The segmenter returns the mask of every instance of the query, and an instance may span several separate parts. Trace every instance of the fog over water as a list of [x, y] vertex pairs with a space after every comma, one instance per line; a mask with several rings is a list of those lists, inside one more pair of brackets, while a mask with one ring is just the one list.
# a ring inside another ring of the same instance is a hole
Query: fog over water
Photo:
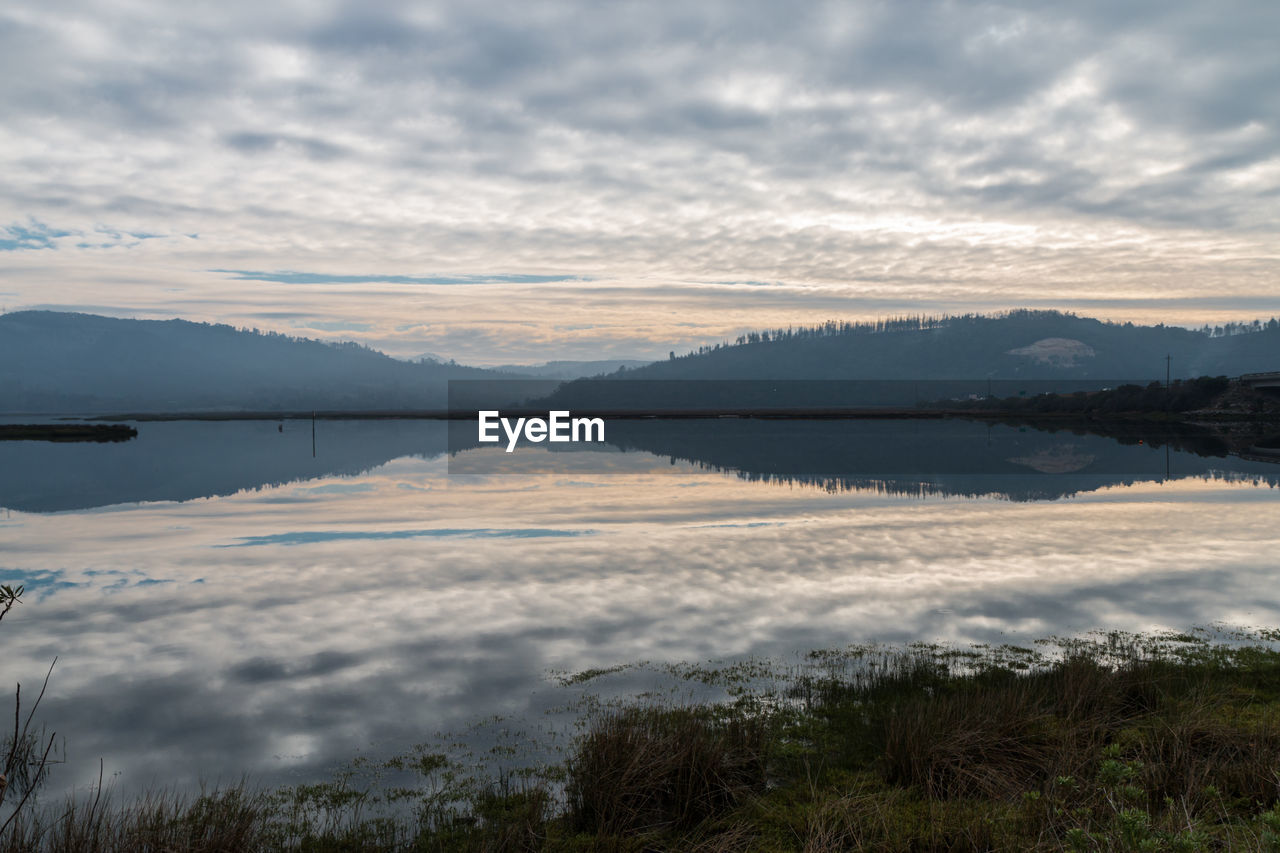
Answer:
[[1019, 642], [1094, 629], [1280, 624], [1275, 554], [1280, 553], [1280, 465], [1228, 455], [1197, 455], [1187, 440], [1111, 438], [955, 421], [644, 427], [616, 425], [610, 445], [581, 452], [446, 450], [445, 423], [420, 421], [320, 422], [314, 458], [307, 422], [143, 423], [137, 440], [115, 446], [0, 442], [0, 582], [26, 584], [27, 597], [0, 625], [6, 678], [36, 685], [57, 656], [42, 717], [67, 740], [68, 763], [56, 769], [55, 788], [66, 789], [95, 780], [99, 756], [122, 787], [253, 778], [266, 782], [318, 779], [357, 753], [388, 754], [495, 713], [533, 719], [570, 698], [546, 674], [641, 660], [692, 661], [794, 653], [864, 641]]

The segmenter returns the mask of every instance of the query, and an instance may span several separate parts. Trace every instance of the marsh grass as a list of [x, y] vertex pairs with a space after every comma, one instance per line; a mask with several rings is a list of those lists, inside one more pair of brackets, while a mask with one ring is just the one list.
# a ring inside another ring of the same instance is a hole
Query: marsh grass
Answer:
[[655, 707], [627, 707], [602, 714], [593, 721], [568, 762], [566, 793], [568, 820], [573, 829], [599, 837], [640, 835], [665, 830], [689, 831], [709, 819], [728, 812], [751, 796], [761, 794], [766, 788], [770, 741], [769, 720], [706, 707]]
[[[797, 666], [760, 662], [666, 668], [673, 676], [718, 686], [723, 702], [687, 702], [655, 694], [632, 701], [584, 702], [577, 735], [557, 758], [519, 765], [521, 733], [488, 770], [424, 747], [385, 763], [358, 762], [331, 782], [266, 793], [241, 786], [196, 796], [156, 795], [118, 804], [108, 796], [31, 811], [0, 843], [0, 851], [491, 851], [586, 850], [811, 851], [1280, 851], [1280, 635], [1220, 632], [1048, 640], [1034, 647], [863, 646], [812, 654]], [[566, 678], [574, 686], [619, 675], [614, 668]]]
[[131, 851], [171, 851], [175, 853], [208, 853], [259, 849], [269, 811], [266, 795], [252, 792], [242, 786], [203, 794], [191, 798], [172, 793], [149, 794], [124, 804], [115, 804], [108, 792], [83, 800], [71, 800], [60, 810], [40, 810], [26, 813], [0, 841], [0, 852], [13, 853], [20, 851]]

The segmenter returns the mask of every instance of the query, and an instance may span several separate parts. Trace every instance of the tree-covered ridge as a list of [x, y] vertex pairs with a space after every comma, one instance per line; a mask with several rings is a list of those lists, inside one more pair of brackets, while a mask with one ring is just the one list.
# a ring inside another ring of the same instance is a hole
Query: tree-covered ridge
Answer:
[[917, 331], [940, 328], [956, 320], [981, 317], [976, 314], [931, 316], [911, 315], [878, 319], [874, 322], [829, 320], [818, 325], [769, 329], [751, 332], [738, 336], [735, 343], [739, 345], [763, 342], [857, 334], [870, 334], [901, 331]]
[[357, 343], [331, 343], [277, 333], [183, 320], [138, 320], [45, 311], [23, 311], [0, 316], [0, 411], [16, 412], [65, 411], [147, 411], [431, 408], [444, 406], [446, 380], [495, 377], [492, 372], [454, 365], [416, 364], [401, 361]]
[[667, 361], [619, 374], [627, 378], [752, 378], [903, 379], [1055, 377], [1130, 380], [1165, 378], [1166, 356], [1172, 377], [1231, 374], [1280, 368], [1280, 320], [1275, 318], [1192, 329], [1175, 326], [1109, 322], [1058, 311], [1020, 309], [995, 314], [907, 315], [869, 322], [832, 320], [817, 325], [766, 329], [740, 335], [735, 341], [704, 345], [679, 357], [673, 351]]
[[[845, 336], [935, 330], [959, 324], [978, 325], [985, 321], [1008, 319], [1081, 319], [1075, 313], [1049, 310], [1014, 309], [990, 314], [969, 313], [959, 314], [893, 316], [872, 321], [829, 320], [817, 324], [754, 330], [738, 336], [731, 344], [727, 341], [699, 347], [675, 358], [693, 356], [722, 349], [730, 346]], [[1280, 330], [1280, 319], [1273, 317], [1266, 321], [1259, 319], [1213, 325], [1206, 324], [1193, 331], [1211, 338]], [[1131, 329], [1136, 327], [1132, 322], [1091, 321], [1104, 325]], [[1152, 328], [1166, 328], [1162, 323]]]
[[1197, 330], [1211, 337], [1221, 337], [1242, 334], [1250, 334], [1265, 331], [1274, 331], [1280, 327], [1280, 320], [1274, 317], [1264, 322], [1258, 319], [1248, 322], [1228, 322], [1224, 324], [1213, 326], [1206, 324]]

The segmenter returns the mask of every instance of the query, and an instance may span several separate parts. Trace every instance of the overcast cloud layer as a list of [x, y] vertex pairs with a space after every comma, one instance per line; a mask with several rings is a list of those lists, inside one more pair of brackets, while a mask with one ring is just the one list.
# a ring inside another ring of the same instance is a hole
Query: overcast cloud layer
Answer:
[[371, 342], [398, 354], [428, 349], [471, 361], [609, 354], [649, 354], [730, 336], [747, 326], [930, 310], [1062, 307], [1104, 317], [1182, 322], [1276, 314], [1280, 205], [1280, 4], [1257, 2], [865, 3], [696, 2], [593, 5], [561, 2], [184, 4], [104, 1], [49, 5], [18, 0], [0, 7], [0, 170], [0, 299], [9, 309], [50, 305], [142, 317], [177, 315]]

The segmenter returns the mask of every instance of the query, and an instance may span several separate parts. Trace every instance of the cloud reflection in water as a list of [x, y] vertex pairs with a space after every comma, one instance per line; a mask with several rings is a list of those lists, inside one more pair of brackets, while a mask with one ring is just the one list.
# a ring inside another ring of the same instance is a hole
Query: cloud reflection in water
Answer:
[[47, 723], [69, 739], [70, 765], [59, 770], [59, 785], [84, 784], [94, 776], [99, 755], [125, 786], [236, 780], [246, 771], [265, 781], [310, 779], [361, 751], [387, 753], [493, 713], [535, 714], [565, 699], [542, 678], [548, 669], [575, 670], [642, 659], [689, 660], [791, 652], [867, 640], [1018, 641], [1103, 627], [1139, 629], [1209, 623], [1280, 624], [1273, 555], [1280, 552], [1280, 504], [1274, 490], [1209, 478], [1110, 486], [1051, 502], [920, 496], [763, 483], [632, 452], [629, 471], [604, 475], [532, 470], [518, 477], [446, 477], [443, 458], [401, 457], [370, 471], [180, 502], [140, 503], [109, 512], [11, 513], [0, 571], [6, 579], [31, 578], [31, 599], [4, 622], [5, 676], [31, 683], [59, 656], [45, 707]]

